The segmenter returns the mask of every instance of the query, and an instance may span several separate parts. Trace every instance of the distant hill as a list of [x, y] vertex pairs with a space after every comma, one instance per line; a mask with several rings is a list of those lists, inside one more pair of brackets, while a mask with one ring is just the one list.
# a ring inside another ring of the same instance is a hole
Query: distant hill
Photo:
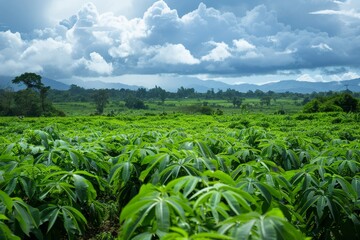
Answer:
[[348, 89], [354, 92], [360, 92], [360, 78], [358, 79], [348, 80], [342, 81], [320, 82], [310, 82], [291, 80], [283, 81], [261, 85], [258, 89], [265, 92], [269, 91], [280, 92], [289, 92], [306, 93], [317, 92], [338, 91], [342, 91]]
[[87, 89], [106, 89], [104, 88], [111, 89], [126, 89], [137, 90], [138, 88], [142, 88], [139, 86], [129, 85], [121, 83], [106, 82], [100, 81], [96, 81], [92, 80], [90, 81], [86, 81], [79, 79], [74, 78], [72, 79], [63, 79], [62, 82], [69, 85], [74, 84], [80, 87]]
[[242, 92], [254, 91], [258, 89], [264, 92], [270, 91], [279, 92], [289, 92], [306, 93], [319, 92], [336, 91], [340, 91], [348, 89], [354, 92], [360, 92], [360, 78], [356, 79], [343, 81], [321, 82], [309, 82], [293, 80], [288, 80], [276, 82], [269, 83], [260, 85], [247, 83], [243, 84], [233, 85], [227, 84], [223, 82], [214, 80], [208, 80], [204, 81], [194, 77], [170, 77], [159, 80], [157, 80], [152, 83], [154, 88], [155, 85], [162, 87], [168, 91], [176, 92], [178, 88], [182, 87], [187, 88], [194, 88], [198, 92], [205, 92], [209, 90], [214, 89], [214, 91], [232, 89]]
[[[25, 86], [21, 84], [13, 84], [12, 81], [14, 78], [15, 77], [4, 76], [0, 76], [0, 89], [2, 89], [10, 87], [16, 91], [25, 88]], [[70, 86], [61, 82], [51, 79], [44, 77], [42, 78], [42, 82], [45, 86], [49, 86], [53, 89], [60, 90], [65, 90], [69, 89]]]
[[288, 80], [270, 83], [260, 85], [244, 83], [246, 84], [231, 85], [221, 82], [222, 81], [208, 80], [206, 81], [195, 78], [185, 77], [180, 77], [176, 78], [170, 78], [165, 81], [157, 82], [156, 85], [161, 87], [169, 91], [175, 91], [182, 86], [186, 88], [194, 88], [198, 92], [205, 92], [208, 90], [214, 89], [216, 91], [221, 90], [225, 91], [228, 89], [234, 89], [241, 92], [245, 92], [259, 90], [264, 92], [271, 91], [282, 93], [280, 92], [312, 93], [313, 92], [341, 91], [348, 89], [354, 92], [360, 92], [360, 78], [358, 79], [340, 81], [322, 82], [309, 82], [293, 80]]
[[[285, 92], [308, 93], [316, 92], [341, 91], [348, 89], [354, 92], [360, 92], [360, 78], [351, 80], [323, 82], [311, 82], [292, 80], [287, 80], [259, 85], [246, 83], [246, 84], [231, 85], [220, 81], [212, 80], [202, 80], [195, 77], [189, 77], [185, 76], [177, 77], [168, 76], [153, 80], [145, 85], [148, 88], [154, 88], [156, 85], [170, 92], [176, 92], [178, 88], [182, 87], [187, 88], [194, 88], [196, 92], [205, 92], [214, 88], [214, 91], [232, 89], [242, 92], [254, 91], [258, 89], [264, 92], [270, 91], [279, 92]], [[142, 86], [131, 85], [120, 83], [97, 81], [86, 81], [76, 78], [57, 81], [45, 77], [42, 80], [45, 86], [49, 86], [53, 89], [62, 90], [68, 90], [71, 84], [73, 84], [88, 89], [102, 89], [106, 88], [111, 89], [127, 89], [136, 90]], [[12, 87], [15, 91], [24, 88], [24, 86], [16, 85], [11, 83], [12, 77], [4, 76], [0, 76], [0, 88]]]

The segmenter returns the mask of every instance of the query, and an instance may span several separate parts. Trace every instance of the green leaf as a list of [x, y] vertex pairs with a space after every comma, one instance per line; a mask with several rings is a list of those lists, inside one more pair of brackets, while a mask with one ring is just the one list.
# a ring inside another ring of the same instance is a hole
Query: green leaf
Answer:
[[311, 197], [307, 199], [305, 203], [301, 208], [299, 211], [300, 214], [303, 215], [305, 214], [307, 210], [311, 207], [313, 207], [313, 204], [318, 201], [319, 197], [320, 196], [313, 196], [315, 197]]
[[8, 211], [12, 211], [11, 210], [13, 206], [13, 202], [11, 198], [4, 192], [0, 190], [0, 199], [3, 204], [4, 204]]
[[152, 209], [153, 207], [153, 205], [146, 208], [144, 208], [134, 213], [137, 213], [135, 214], [130, 215], [123, 224], [122, 227], [121, 235], [121, 239], [128, 240], [132, 239], [132, 235], [134, 232], [143, 221], [144, 219]]
[[61, 206], [61, 211], [63, 218], [64, 223], [64, 227], [69, 236], [73, 236], [75, 234], [82, 234], [82, 229], [86, 226], [87, 222], [87, 221], [83, 214], [78, 210], [72, 207], [68, 206]]
[[250, 210], [250, 208], [248, 204], [241, 198], [240, 202], [242, 202], [239, 205], [239, 198], [235, 198], [233, 194], [230, 192], [224, 192], [223, 195], [231, 209], [237, 214], [241, 214], [242, 213], [240, 205], [241, 204], [245, 209]]
[[201, 141], [197, 141], [195, 142], [199, 149], [200, 150], [200, 154], [205, 158], [209, 158], [216, 159], [216, 157], [214, 153], [213, 153], [209, 147], [202, 142]]
[[127, 204], [122, 210], [120, 216], [120, 222], [124, 221], [128, 217], [137, 213], [137, 211], [141, 211], [142, 209], [147, 208], [150, 206], [153, 201], [154, 200], [150, 198], [146, 198], [138, 201], [133, 201], [134, 199]]
[[187, 214], [190, 214], [192, 212], [192, 208], [189, 206], [188, 205], [186, 200], [182, 199], [177, 199], [177, 198], [173, 196], [170, 198], [166, 199], [167, 204], [172, 207], [175, 211], [181, 218], [181, 219], [185, 221], [185, 210]]
[[259, 189], [262, 195], [265, 199], [268, 204], [270, 205], [272, 200], [272, 196], [268, 190], [264, 185], [264, 184], [257, 182], [255, 183], [254, 183], [258, 189]]
[[169, 232], [168, 231], [170, 227], [170, 215], [169, 208], [165, 200], [159, 200], [155, 208], [155, 214], [157, 222], [157, 228], [162, 231], [167, 232]]
[[122, 181], [126, 182], [130, 179], [131, 173], [131, 163], [129, 162], [125, 162], [123, 163], [122, 176]]
[[95, 199], [96, 197], [96, 191], [90, 181], [79, 175], [75, 174], [73, 176], [74, 181], [75, 191], [77, 198], [82, 202], [91, 201]]
[[252, 220], [245, 223], [241, 223], [239, 227], [234, 231], [233, 236], [238, 238], [240, 240], [246, 240], [251, 239], [251, 231], [254, 226], [254, 225], [256, 222], [256, 220]]
[[13, 234], [7, 225], [0, 221], [0, 239], [3, 240], [21, 240], [21, 238]]
[[68, 212], [71, 216], [79, 222], [84, 223], [82, 224], [87, 224], [87, 221], [83, 214], [78, 210], [76, 208], [69, 206], [63, 206], [62, 208], [64, 213], [64, 210]]
[[[167, 154], [156, 154], [158, 155], [149, 156], [144, 159], [148, 161], [147, 162], [150, 162], [151, 160], [151, 166], [149, 166], [145, 169], [147, 170], [142, 171], [139, 178], [140, 181], [144, 181], [145, 179], [148, 175], [157, 165], [162, 163], [170, 161], [169, 160], [169, 155]], [[144, 161], [141, 163], [143, 164], [147, 163]]]
[[153, 234], [148, 232], [144, 232], [146, 233], [142, 233], [133, 237], [132, 240], [152, 240]]
[[210, 177], [218, 179], [222, 182], [221, 183], [227, 184], [231, 186], [235, 186], [236, 183], [235, 182], [232, 178], [232, 177], [225, 173], [221, 171], [217, 170], [218, 171], [208, 171], [204, 172], [204, 175]]
[[77, 155], [73, 150], [69, 150], [69, 154], [70, 158], [71, 159], [73, 163], [76, 168], [79, 168], [79, 159]]
[[34, 221], [28, 208], [26, 204], [19, 200], [15, 200], [13, 205], [14, 207], [14, 214], [15, 218], [19, 224], [23, 232], [28, 236], [29, 236], [31, 228], [34, 226]]
[[212, 232], [207, 233], [203, 232], [202, 232], [200, 233], [199, 233], [192, 235], [190, 239], [197, 240], [232, 240], [233, 238], [227, 236]]
[[60, 210], [61, 209], [56, 208], [58, 209], [54, 209], [49, 215], [49, 220], [47, 232], [49, 232], [52, 228], [58, 218], [58, 217]]

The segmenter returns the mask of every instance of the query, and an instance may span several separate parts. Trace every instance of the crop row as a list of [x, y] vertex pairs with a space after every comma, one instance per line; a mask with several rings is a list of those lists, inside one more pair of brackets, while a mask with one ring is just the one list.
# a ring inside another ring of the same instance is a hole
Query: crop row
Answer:
[[172, 130], [118, 132], [116, 128], [110, 131], [94, 129], [88, 134], [62, 134], [52, 127], [25, 131], [17, 141], [0, 144], [0, 233], [8, 239], [58, 239], [60, 235], [72, 239], [80, 237], [88, 238], [94, 233], [99, 237], [129, 239], [303, 239], [307, 236], [316, 239], [326, 238], [349, 239], [360, 238], [360, 218], [360, 145], [357, 139], [350, 140], [337, 138], [325, 140], [301, 132], [285, 134], [254, 126], [240, 129], [220, 128], [193, 134], [179, 128]]

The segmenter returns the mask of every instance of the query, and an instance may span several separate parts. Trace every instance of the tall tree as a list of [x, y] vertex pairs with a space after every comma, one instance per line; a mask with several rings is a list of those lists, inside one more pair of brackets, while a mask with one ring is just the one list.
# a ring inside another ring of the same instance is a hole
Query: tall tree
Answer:
[[239, 108], [241, 105], [243, 101], [243, 98], [234, 97], [232, 101], [233, 106]]
[[41, 80], [42, 78], [40, 75], [33, 73], [26, 72], [16, 77], [11, 81], [16, 84], [20, 84], [22, 83], [26, 85], [27, 90], [33, 89], [39, 93], [40, 100], [41, 104], [42, 112], [45, 112], [45, 101], [47, 96], [48, 90], [49, 92], [50, 87], [45, 87]]
[[13, 101], [14, 95], [13, 89], [11, 88], [6, 88], [1, 90], [0, 91], [0, 115], [11, 115], [11, 109]]
[[49, 86], [45, 87], [44, 86], [40, 88], [40, 97], [42, 110], [44, 113], [45, 109], [45, 101], [48, 94], [48, 92], [50, 89], [50, 87]]
[[109, 97], [107, 91], [104, 89], [99, 89], [101, 90], [97, 90], [93, 95], [93, 99], [96, 105], [96, 113], [99, 114], [103, 114], [104, 110], [105, 107], [108, 102]]
[[34, 88], [40, 91], [41, 88], [45, 86], [43, 84], [41, 81], [41, 76], [34, 73], [30, 73], [26, 72], [27, 73], [24, 73], [19, 76], [15, 77], [16, 78], [11, 81], [15, 84], [19, 84], [21, 83], [25, 84], [27, 89], [34, 89]]

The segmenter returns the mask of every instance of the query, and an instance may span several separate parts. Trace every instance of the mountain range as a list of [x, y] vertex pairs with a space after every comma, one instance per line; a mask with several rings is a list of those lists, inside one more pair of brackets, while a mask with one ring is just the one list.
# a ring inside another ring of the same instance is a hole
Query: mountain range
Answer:
[[[193, 77], [165, 77], [151, 81], [151, 84], [147, 84], [146, 88], [151, 88], [158, 86], [168, 91], [176, 92], [179, 87], [190, 88], [194, 88], [196, 92], [205, 92], [212, 89], [215, 91], [221, 90], [225, 91], [228, 89], [234, 89], [241, 92], [260, 90], [264, 92], [270, 91], [279, 92], [285, 92], [308, 93], [315, 92], [338, 91], [342, 91], [348, 89], [354, 92], [360, 92], [360, 78], [351, 80], [324, 82], [311, 82], [292, 80], [287, 80], [259, 85], [253, 84], [241, 84], [231, 85], [220, 81], [212, 80], [203, 80]], [[49, 86], [53, 89], [62, 90], [68, 90], [71, 84], [73, 84], [88, 89], [99, 89], [103, 88], [114, 89], [122, 89], [120, 88], [135, 90], [143, 86], [130, 85], [121, 83], [98, 81], [86, 81], [78, 79], [71, 79], [58, 81], [44, 77], [42, 81], [44, 85]], [[15, 91], [24, 88], [24, 86], [13, 84], [10, 81], [15, 77], [0, 76], [0, 88], [12, 87]]]
[[[13, 84], [12, 81], [14, 78], [15, 77], [5, 76], [0, 76], [0, 89], [11, 88], [15, 91], [17, 91], [25, 88], [25, 85], [21, 84]], [[53, 89], [62, 90], [68, 90], [70, 86], [66, 84], [59, 81], [54, 80], [49, 78], [43, 77], [42, 77], [41, 81], [45, 86], [49, 86]]]

